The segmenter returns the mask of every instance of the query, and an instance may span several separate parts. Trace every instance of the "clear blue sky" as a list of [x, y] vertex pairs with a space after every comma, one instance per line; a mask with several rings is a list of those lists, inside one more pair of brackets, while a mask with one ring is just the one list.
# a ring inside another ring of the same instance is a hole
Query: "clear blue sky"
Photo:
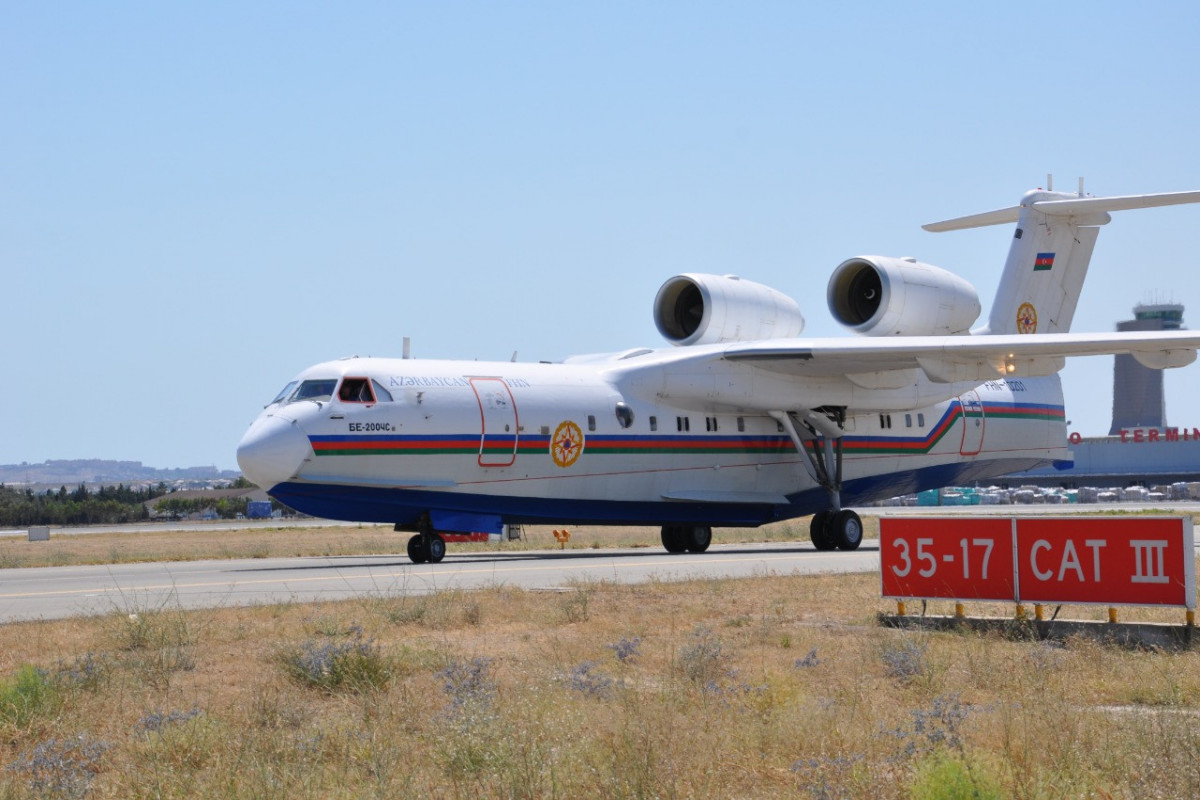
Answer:
[[[254, 415], [293, 374], [315, 362], [352, 354], [399, 355], [406, 335], [418, 357], [536, 360], [660, 344], [649, 310], [659, 283], [680, 271], [734, 272], [797, 297], [813, 336], [842, 335], [825, 308], [824, 289], [833, 266], [858, 253], [911, 256], [961, 273], [989, 305], [1012, 232], [1006, 228], [929, 235], [920, 224], [1012, 204], [1053, 171], [1057, 188], [1116, 194], [1200, 189], [1196, 44], [1200, 11], [1194, 3], [603, 3], [60, 3], [9, 4], [0, 31], [0, 252], [4, 369], [0, 375], [0, 463], [66, 458], [116, 458], [162, 467], [211, 464], [235, 468], [235, 445]], [[1140, 300], [1173, 297], [1200, 326], [1200, 206], [1118, 213], [1101, 234], [1074, 330], [1108, 330]], [[1110, 418], [1111, 358], [1083, 359], [1064, 373], [1072, 429], [1105, 434]], [[1168, 373], [1168, 414], [1174, 424], [1200, 426], [1200, 364]]]

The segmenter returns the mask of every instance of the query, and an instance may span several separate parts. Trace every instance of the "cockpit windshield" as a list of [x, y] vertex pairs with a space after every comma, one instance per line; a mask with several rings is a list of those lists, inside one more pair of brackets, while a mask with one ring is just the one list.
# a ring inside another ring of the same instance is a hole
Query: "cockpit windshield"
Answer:
[[268, 406], [280, 403], [286, 400], [292, 393], [299, 383], [299, 381], [292, 381], [285, 386], [268, 405]]
[[337, 383], [337, 379], [332, 378], [328, 379], [315, 379], [303, 381], [292, 395], [288, 398], [287, 402], [296, 402], [306, 400], [321, 402], [330, 401]]

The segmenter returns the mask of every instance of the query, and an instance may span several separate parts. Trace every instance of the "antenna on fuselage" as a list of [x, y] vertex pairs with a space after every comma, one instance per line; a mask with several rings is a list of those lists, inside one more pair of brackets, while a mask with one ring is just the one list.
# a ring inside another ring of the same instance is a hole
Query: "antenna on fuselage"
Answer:
[[516, 350], [515, 349], [510, 360], [510, 362], [516, 363], [518, 355], [518, 351]]
[[411, 359], [410, 350], [410, 346], [411, 344], [410, 337], [405, 336], [402, 340], [402, 359]]

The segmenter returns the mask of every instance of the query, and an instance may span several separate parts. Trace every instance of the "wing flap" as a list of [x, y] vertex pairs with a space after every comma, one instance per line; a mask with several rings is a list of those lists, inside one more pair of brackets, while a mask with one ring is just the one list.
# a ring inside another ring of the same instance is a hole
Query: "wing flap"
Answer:
[[1186, 330], [1165, 331], [930, 337], [878, 337], [858, 339], [834, 339], [778, 340], [732, 345], [723, 352], [726, 360], [751, 364], [766, 370], [807, 377], [844, 377], [858, 385], [887, 386], [903, 378], [901, 372], [919, 368], [934, 382], [983, 381], [999, 376], [1032, 377], [1052, 374], [1062, 368], [1065, 357], [1130, 354], [1143, 363], [1166, 367], [1184, 366], [1195, 359], [1195, 352], [1200, 346], [1200, 333]]

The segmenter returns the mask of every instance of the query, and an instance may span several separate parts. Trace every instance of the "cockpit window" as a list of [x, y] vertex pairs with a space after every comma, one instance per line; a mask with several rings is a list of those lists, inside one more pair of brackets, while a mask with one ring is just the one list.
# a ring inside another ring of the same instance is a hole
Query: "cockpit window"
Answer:
[[309, 400], [321, 402], [330, 400], [337, 383], [337, 379], [317, 379], [303, 381], [291, 397], [290, 402]]
[[339, 399], [344, 402], [361, 403], [375, 403], [375, 398], [372, 391], [370, 380], [364, 378], [354, 378], [348, 377], [343, 379], [338, 395]]
[[385, 388], [376, 380], [371, 381], [377, 400], [384, 402], [392, 402], [393, 398], [390, 392]]
[[284, 401], [293, 391], [299, 383], [299, 381], [292, 381], [285, 386], [268, 405], [273, 405]]

